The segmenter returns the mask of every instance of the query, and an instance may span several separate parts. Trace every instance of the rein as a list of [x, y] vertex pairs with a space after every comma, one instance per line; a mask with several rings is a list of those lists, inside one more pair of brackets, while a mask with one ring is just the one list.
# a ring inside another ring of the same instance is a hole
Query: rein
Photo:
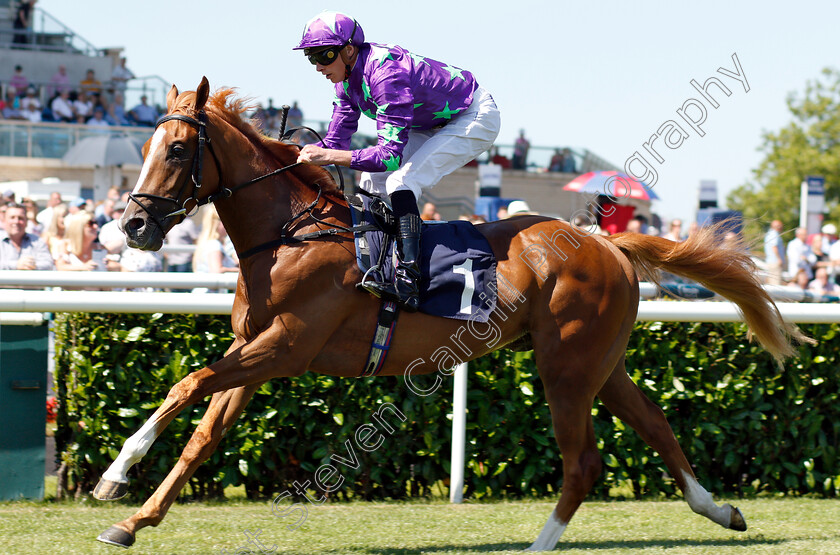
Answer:
[[[198, 132], [198, 148], [194, 158], [190, 177], [194, 187], [193, 196], [202, 186], [203, 157], [205, 144], [209, 150], [218, 174], [220, 191], [201, 199], [190, 196], [181, 203], [180, 199], [187, 185], [186, 179], [175, 199], [147, 193], [129, 193], [129, 199], [134, 202], [153, 219], [160, 229], [164, 229], [163, 221], [176, 216], [188, 217], [194, 215], [199, 207], [230, 197], [239, 190], [294, 168], [302, 164], [298, 161], [232, 187], [223, 187], [221, 167], [206, 130], [207, 126], [207, 114], [203, 109], [198, 112], [198, 119], [180, 114], [172, 114], [160, 118], [155, 125], [155, 129], [164, 123], [174, 120], [182, 121], [196, 128]], [[367, 226], [348, 227], [336, 224], [329, 224], [313, 215], [313, 211], [321, 197], [321, 187], [316, 183], [318, 193], [315, 200], [302, 210], [293, 216], [282, 226], [280, 238], [258, 245], [238, 255], [243, 259], [258, 253], [281, 245], [301, 242], [321, 237], [367, 230]], [[320, 223], [334, 227], [300, 235], [287, 235], [291, 225], [306, 215]], [[141, 203], [139, 199], [161, 200], [176, 205], [177, 209], [159, 219], [157, 215]], [[195, 205], [188, 209], [187, 204], [192, 201]]]

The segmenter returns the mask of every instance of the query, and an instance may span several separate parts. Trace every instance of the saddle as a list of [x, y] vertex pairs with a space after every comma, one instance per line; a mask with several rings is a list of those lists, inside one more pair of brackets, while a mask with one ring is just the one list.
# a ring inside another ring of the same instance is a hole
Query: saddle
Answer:
[[[436, 316], [485, 323], [496, 306], [496, 260], [485, 237], [468, 221], [452, 221], [448, 222], [423, 222], [421, 229], [421, 246], [420, 267], [422, 276], [420, 287], [420, 312]], [[353, 220], [355, 239], [358, 265], [363, 274], [362, 283], [377, 278], [383, 281], [393, 281], [395, 270], [394, 237], [397, 231], [397, 222], [388, 205], [378, 197], [356, 195], [348, 198]]]

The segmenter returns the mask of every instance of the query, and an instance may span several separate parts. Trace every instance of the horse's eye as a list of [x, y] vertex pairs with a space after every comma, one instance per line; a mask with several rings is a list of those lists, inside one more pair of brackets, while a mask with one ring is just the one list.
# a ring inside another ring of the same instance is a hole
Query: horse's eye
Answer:
[[185, 152], [183, 145], [179, 144], [172, 144], [169, 149], [169, 153], [170, 157], [175, 158], [182, 158]]

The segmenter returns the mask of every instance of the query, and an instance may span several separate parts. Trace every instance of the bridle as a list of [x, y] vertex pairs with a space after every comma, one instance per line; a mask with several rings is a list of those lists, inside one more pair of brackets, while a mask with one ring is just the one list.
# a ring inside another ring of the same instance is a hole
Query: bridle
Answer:
[[[197, 118], [181, 114], [173, 114], [162, 117], [156, 122], [155, 129], [164, 123], [174, 120], [184, 121], [198, 130], [198, 146], [193, 161], [190, 179], [194, 187], [191, 195], [181, 203], [180, 199], [189, 183], [186, 178], [175, 199], [147, 193], [129, 193], [129, 199], [134, 202], [151, 217], [161, 230], [165, 229], [163, 222], [170, 218], [179, 216], [188, 217], [194, 215], [199, 207], [230, 197], [238, 190], [289, 170], [303, 163], [296, 162], [232, 187], [224, 187], [221, 168], [207, 132], [207, 116], [204, 109], [197, 112]], [[258, 252], [284, 244], [303, 241], [327, 235], [335, 235], [342, 232], [353, 232], [353, 228], [332, 224], [335, 227], [293, 237], [286, 234], [294, 222], [307, 215], [319, 222], [326, 223], [314, 216], [312, 212], [321, 197], [321, 187], [316, 184], [318, 191], [316, 199], [305, 208], [293, 216], [283, 225], [280, 238], [257, 246], [239, 255], [240, 259], [246, 258]], [[198, 200], [195, 195], [202, 185], [203, 154], [206, 145], [216, 166], [220, 191]], [[164, 201], [175, 205], [176, 209], [160, 218], [141, 202], [140, 199]], [[195, 205], [187, 207], [191, 200]], [[341, 190], [343, 191], [343, 177]]]
[[[130, 200], [136, 203], [143, 211], [147, 213], [160, 228], [164, 229], [163, 222], [171, 217], [182, 216], [188, 217], [195, 214], [198, 208], [224, 198], [229, 198], [233, 193], [242, 188], [291, 169], [299, 165], [298, 161], [233, 187], [225, 187], [223, 183], [221, 167], [206, 130], [207, 126], [207, 119], [206, 112], [202, 109], [197, 114], [197, 118], [181, 114], [172, 114], [160, 118], [155, 125], [155, 129], [164, 123], [174, 120], [182, 121], [196, 128], [198, 132], [198, 144], [196, 153], [194, 157], [189, 180], [185, 179], [181, 188], [175, 198], [161, 196], [148, 193], [129, 193]], [[202, 185], [203, 158], [205, 145], [209, 151], [215, 165], [219, 179], [220, 191], [201, 199], [194, 196]], [[167, 202], [175, 205], [176, 209], [160, 218], [138, 199], [147, 199]], [[180, 200], [190, 180], [193, 185], [193, 192], [187, 199]]]

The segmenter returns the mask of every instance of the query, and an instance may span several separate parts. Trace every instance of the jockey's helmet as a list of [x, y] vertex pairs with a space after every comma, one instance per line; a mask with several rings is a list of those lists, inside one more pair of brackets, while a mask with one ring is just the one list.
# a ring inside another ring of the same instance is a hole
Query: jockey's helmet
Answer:
[[343, 13], [332, 11], [323, 11], [307, 22], [300, 43], [293, 49], [295, 50], [328, 46], [338, 46], [343, 47], [347, 45], [360, 46], [365, 42], [364, 31], [355, 19]]

